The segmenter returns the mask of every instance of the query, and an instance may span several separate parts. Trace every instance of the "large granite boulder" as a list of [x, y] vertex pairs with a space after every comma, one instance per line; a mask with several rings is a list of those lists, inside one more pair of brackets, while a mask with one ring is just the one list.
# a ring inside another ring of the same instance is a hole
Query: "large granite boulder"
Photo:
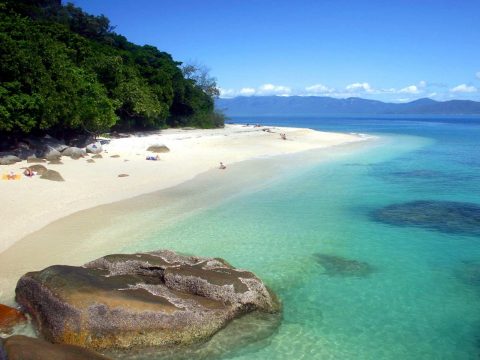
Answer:
[[279, 313], [280, 305], [276, 298], [253, 273], [234, 268], [222, 259], [183, 256], [167, 250], [127, 255], [109, 255], [86, 264], [82, 267], [56, 265], [37, 272], [28, 273], [19, 280], [16, 290], [16, 300], [33, 318], [43, 336], [50, 341], [77, 345], [99, 349], [129, 348], [139, 346], [167, 346], [179, 344], [190, 344], [207, 339], [236, 317], [256, 310], [268, 313]]
[[51, 161], [59, 160], [60, 159], [62, 155], [59, 151], [52, 147], [48, 146], [46, 146], [42, 155], [46, 160]]
[[89, 350], [74, 345], [52, 344], [43, 340], [28, 337], [21, 335], [16, 335], [4, 339], [0, 339], [0, 360], [108, 360], [108, 358]]
[[13, 327], [26, 321], [27, 320], [24, 314], [18, 310], [14, 308], [1, 304], [0, 305], [0, 333], [5, 333], [10, 332]]

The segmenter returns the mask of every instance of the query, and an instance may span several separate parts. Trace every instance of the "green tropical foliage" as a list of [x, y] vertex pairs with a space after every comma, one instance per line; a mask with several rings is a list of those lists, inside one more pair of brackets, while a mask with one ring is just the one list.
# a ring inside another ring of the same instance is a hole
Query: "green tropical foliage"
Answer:
[[67, 133], [87, 131], [96, 133], [115, 128], [125, 129], [156, 128], [175, 126], [215, 127], [223, 125], [223, 115], [214, 112], [214, 97], [219, 95], [215, 80], [206, 73], [190, 67], [188, 72], [168, 54], [152, 46], [137, 46], [113, 31], [108, 18], [88, 14], [71, 4], [62, 5], [60, 0], [0, 0], [0, 133], [9, 136], [48, 132], [63, 135]]

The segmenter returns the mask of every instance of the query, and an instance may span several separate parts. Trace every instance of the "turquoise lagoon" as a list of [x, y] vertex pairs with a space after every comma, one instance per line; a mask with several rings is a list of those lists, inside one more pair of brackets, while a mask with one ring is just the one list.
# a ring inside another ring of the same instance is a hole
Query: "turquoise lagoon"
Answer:
[[[233, 264], [256, 272], [281, 298], [284, 308], [280, 326], [266, 337], [252, 337], [240, 346], [234, 346], [241, 329], [229, 336], [228, 328], [208, 345], [186, 357], [242, 359], [478, 359], [480, 355], [480, 239], [477, 232], [442, 232], [434, 228], [383, 223], [372, 216], [375, 211], [389, 205], [421, 200], [480, 204], [480, 121], [473, 118], [338, 117], [324, 118], [272, 118], [233, 118], [235, 122], [304, 127], [324, 130], [378, 134], [382, 138], [377, 145], [335, 160], [298, 168], [260, 188], [252, 189], [159, 229], [152, 226], [139, 242], [125, 245], [121, 251], [136, 251], [169, 248], [188, 253], [225, 258]], [[461, 222], [480, 221], [478, 207]], [[216, 342], [224, 342], [222, 351], [213, 349]], [[163, 354], [157, 358], [174, 358], [181, 355]]]

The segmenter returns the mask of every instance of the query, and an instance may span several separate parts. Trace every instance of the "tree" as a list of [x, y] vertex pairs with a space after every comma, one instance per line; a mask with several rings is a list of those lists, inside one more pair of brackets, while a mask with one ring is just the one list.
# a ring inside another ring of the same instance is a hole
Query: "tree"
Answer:
[[182, 72], [185, 78], [191, 80], [205, 92], [208, 96], [213, 97], [217, 97], [221, 94], [217, 86], [216, 80], [217, 79], [209, 75], [210, 69], [203, 65], [192, 63], [188, 63], [183, 65], [182, 66]]

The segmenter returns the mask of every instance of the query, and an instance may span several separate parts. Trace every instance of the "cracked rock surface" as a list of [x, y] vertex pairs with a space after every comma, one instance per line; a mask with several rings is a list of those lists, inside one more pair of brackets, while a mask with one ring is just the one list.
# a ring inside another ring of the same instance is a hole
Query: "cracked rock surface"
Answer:
[[97, 349], [127, 349], [132, 347], [186, 345], [207, 339], [235, 318], [252, 311], [275, 313], [280, 311], [280, 306], [274, 294], [270, 292], [261, 280], [252, 273], [234, 268], [222, 259], [181, 255], [167, 250], [146, 253], [109, 255], [88, 263], [81, 267], [58, 265], [49, 267], [41, 271], [28, 273], [19, 280], [16, 290], [17, 301], [31, 315], [43, 336], [52, 342], [72, 344]]

